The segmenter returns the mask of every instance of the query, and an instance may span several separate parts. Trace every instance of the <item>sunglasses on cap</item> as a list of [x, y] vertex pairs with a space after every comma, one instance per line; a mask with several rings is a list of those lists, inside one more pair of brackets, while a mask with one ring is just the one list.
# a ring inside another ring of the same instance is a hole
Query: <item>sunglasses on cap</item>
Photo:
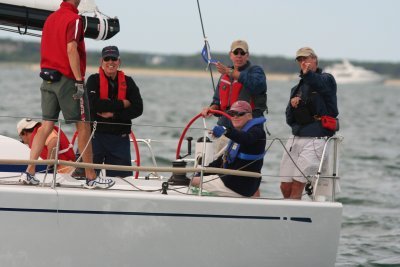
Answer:
[[241, 117], [250, 112], [243, 112], [231, 111], [227, 111], [227, 114], [232, 117]]
[[240, 54], [242, 56], [246, 55], [247, 53], [240, 49], [237, 49], [232, 52], [235, 56], [236, 56]]
[[112, 60], [110, 61], [116, 61], [119, 59], [117, 57], [107, 56], [108, 57], [104, 57], [103, 60], [104, 61], [108, 62], [108, 61]]

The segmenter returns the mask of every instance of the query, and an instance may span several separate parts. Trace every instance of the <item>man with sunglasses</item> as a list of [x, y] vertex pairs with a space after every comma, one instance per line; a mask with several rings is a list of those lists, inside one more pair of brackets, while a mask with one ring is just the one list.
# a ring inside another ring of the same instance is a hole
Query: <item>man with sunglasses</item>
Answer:
[[[252, 108], [252, 114], [254, 118], [262, 117], [265, 111], [267, 111], [267, 86], [265, 72], [260, 66], [252, 65], [249, 60], [250, 55], [247, 42], [243, 40], [237, 40], [232, 42], [229, 56], [233, 64], [231, 66], [227, 66], [220, 62], [216, 63], [217, 70], [221, 75], [210, 106], [202, 109], [202, 113], [205, 118], [210, 116], [209, 110], [218, 110], [225, 111], [229, 110], [232, 104], [238, 100], [241, 100], [249, 102]], [[215, 145], [217, 153], [225, 147], [228, 141], [226, 137], [223, 137], [218, 139]], [[226, 127], [231, 126], [231, 122], [222, 115], [218, 120], [217, 124]]]
[[[140, 92], [138, 87], [132, 78], [125, 75], [123, 71], [119, 70], [121, 63], [120, 55], [118, 47], [114, 46], [108, 46], [103, 48], [101, 61], [98, 73], [90, 76], [87, 81], [87, 88], [89, 92], [92, 120], [97, 122], [93, 139], [93, 159], [94, 163], [103, 164], [122, 165], [131, 166], [131, 160], [130, 140], [129, 136], [132, 124], [131, 120], [140, 116], [143, 112], [143, 103]], [[107, 170], [106, 175], [112, 177], [124, 177], [132, 175], [132, 171]]]
[[327, 138], [335, 134], [336, 129], [324, 124], [321, 118], [328, 117], [334, 121], [338, 115], [337, 98], [337, 88], [335, 80], [331, 74], [325, 73], [318, 67], [318, 58], [314, 50], [308, 47], [303, 47], [298, 50], [296, 54], [296, 60], [300, 69], [300, 80], [298, 84], [291, 89], [290, 99], [286, 109], [286, 118], [287, 124], [292, 128], [292, 135], [287, 142], [286, 147], [287, 152], [284, 152], [280, 167], [281, 187], [281, 191], [284, 197], [288, 199], [301, 199], [306, 183], [311, 182], [309, 177], [317, 174], [318, 169], [321, 159], [323, 149], [326, 142]]
[[[266, 120], [264, 117], [253, 118], [251, 105], [245, 101], [238, 101], [233, 103], [228, 113], [232, 118], [232, 126], [225, 127], [218, 125], [213, 128], [212, 133], [214, 137], [219, 138], [224, 135], [230, 139], [224, 154], [209, 164], [209, 167], [213, 167], [254, 172], [261, 173], [265, 151], [266, 139], [266, 135], [263, 126]], [[209, 192], [222, 196], [245, 197], [253, 197], [258, 190], [261, 180], [261, 174], [259, 178], [255, 178], [242, 176], [224, 175], [218, 175], [207, 173], [203, 178], [203, 188]], [[192, 186], [199, 186], [200, 182], [200, 177], [195, 176], [192, 181]]]
[[[92, 147], [89, 139], [90, 135], [90, 125], [84, 121], [89, 120], [88, 115], [87, 95], [84, 86], [84, 79], [86, 68], [86, 54], [84, 38], [84, 28], [82, 18], [79, 16], [77, 7], [79, 6], [81, 0], [63, 0], [59, 9], [54, 12], [47, 18], [43, 28], [41, 43], [41, 69], [40, 76], [43, 80], [41, 86], [42, 126], [38, 131], [32, 145], [30, 156], [30, 160], [37, 160], [39, 157], [45, 145], [45, 141], [54, 129], [54, 125], [58, 118], [61, 110], [66, 123], [75, 123], [78, 134], [78, 147], [80, 151], [84, 151], [82, 156], [85, 163], [92, 163]], [[97, 178], [94, 169], [90, 168], [85, 168], [86, 180], [85, 187], [90, 188], [97, 188], [95, 187], [108, 188], [115, 183], [111, 180], [101, 180]], [[21, 177], [20, 181], [27, 184], [34, 184], [30, 182], [37, 180], [35, 176], [36, 169], [35, 165], [29, 164], [26, 171]]]
[[[203, 108], [202, 113], [204, 117], [209, 116], [208, 111], [211, 109], [225, 111], [229, 110], [232, 104], [238, 100], [243, 100], [249, 102], [252, 108], [253, 117], [258, 117], [263, 116], [264, 112], [267, 111], [267, 86], [265, 72], [260, 66], [252, 65], [249, 60], [250, 55], [247, 42], [243, 40], [237, 40], [232, 42], [229, 56], [233, 64], [231, 66], [227, 66], [220, 62], [216, 63], [217, 70], [221, 74], [216, 91], [214, 92], [213, 99], [209, 107]], [[228, 126], [230, 122], [224, 117], [220, 117], [218, 123], [219, 125]]]

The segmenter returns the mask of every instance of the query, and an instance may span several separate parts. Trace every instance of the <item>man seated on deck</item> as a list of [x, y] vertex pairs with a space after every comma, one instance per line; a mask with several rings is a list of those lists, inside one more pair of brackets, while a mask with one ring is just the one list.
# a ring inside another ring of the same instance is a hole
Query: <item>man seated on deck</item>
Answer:
[[[60, 142], [59, 153], [58, 157], [60, 160], [71, 161], [75, 161], [75, 155], [73, 149], [73, 147], [66, 136], [63, 131], [56, 126], [55, 125], [53, 130], [46, 140], [45, 145], [40, 155], [41, 159], [54, 159], [56, 151], [57, 141], [58, 132], [60, 131]], [[41, 123], [31, 119], [25, 118], [18, 122], [17, 126], [17, 130], [22, 142], [27, 145], [31, 148], [34, 139], [38, 130], [41, 126]], [[62, 173], [68, 173], [72, 171], [73, 167], [58, 165], [57, 168], [57, 172]]]
[[[209, 164], [209, 167], [214, 167], [235, 170], [247, 171], [261, 173], [261, 169], [263, 165], [263, 161], [266, 142], [266, 136], [263, 125], [266, 120], [264, 117], [253, 118], [251, 105], [245, 101], [236, 101], [227, 113], [232, 117], [232, 128], [221, 126], [215, 126], [212, 131], [212, 135], [218, 138], [224, 135], [230, 139], [229, 143], [224, 154]], [[219, 196], [250, 197], [256, 193], [260, 186], [261, 178], [257, 178], [241, 176], [227, 175], [218, 175], [207, 173], [203, 178], [202, 188]], [[192, 181], [193, 186], [200, 186], [200, 176], [195, 176]]]

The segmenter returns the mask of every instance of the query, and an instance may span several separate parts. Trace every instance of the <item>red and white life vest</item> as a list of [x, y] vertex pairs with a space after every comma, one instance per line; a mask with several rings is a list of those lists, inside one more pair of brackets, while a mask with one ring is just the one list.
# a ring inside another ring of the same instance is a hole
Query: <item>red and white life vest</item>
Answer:
[[252, 108], [254, 110], [254, 106], [253, 99], [247, 100], [249, 99], [240, 99], [239, 97], [241, 92], [243, 88], [243, 86], [239, 81], [235, 80], [232, 81], [229, 75], [225, 74], [221, 78], [219, 82], [219, 86], [218, 91], [219, 89], [220, 105], [220, 110], [225, 111], [230, 108], [231, 105], [238, 100], [244, 100], [249, 101]]
[[[68, 161], [75, 161], [75, 153], [74, 153], [72, 144], [69, 141], [67, 137], [62, 130], [61, 132], [60, 130], [60, 145], [58, 159]], [[43, 159], [47, 159], [48, 154], [48, 150], [47, 146], [44, 146], [40, 156]], [[37, 127], [32, 133], [31, 140], [29, 144], [30, 149], [32, 147], [32, 143], [37, 132], [40, 127]], [[59, 128], [56, 126], [54, 126], [54, 131], [55, 129], [57, 133], [59, 132]]]
[[[99, 70], [100, 84], [100, 99], [109, 99], [108, 80], [103, 70], [100, 66]], [[126, 99], [126, 94], [127, 86], [124, 72], [122, 71], [118, 71], [118, 100], [122, 100]]]

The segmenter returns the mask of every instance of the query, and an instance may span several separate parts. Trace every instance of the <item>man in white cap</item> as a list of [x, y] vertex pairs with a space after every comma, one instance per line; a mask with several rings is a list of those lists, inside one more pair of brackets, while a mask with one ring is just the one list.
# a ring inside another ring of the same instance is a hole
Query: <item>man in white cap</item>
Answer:
[[[218, 125], [213, 128], [212, 133], [214, 137], [219, 138], [224, 135], [230, 139], [229, 143], [224, 154], [209, 164], [209, 167], [213, 167], [254, 172], [261, 173], [265, 151], [266, 139], [266, 135], [263, 126], [266, 120], [264, 117], [253, 118], [251, 105], [245, 101], [238, 101], [233, 103], [230, 109], [227, 113], [232, 117], [232, 127], [227, 127]], [[261, 180], [261, 174], [259, 178], [255, 178], [243, 176], [225, 175], [219, 175], [207, 173], [203, 178], [203, 188], [209, 192], [222, 196], [244, 197], [250, 197], [255, 195], [259, 188]], [[192, 186], [200, 186], [200, 177], [196, 176], [192, 179]]]
[[[62, 130], [60, 130], [55, 125], [53, 130], [46, 140], [45, 145], [40, 155], [41, 159], [50, 159], [55, 158], [55, 155], [57, 143], [57, 136], [60, 131], [60, 144], [58, 153], [59, 153], [58, 157], [60, 160], [71, 161], [75, 161], [75, 154], [73, 150], [73, 147], [66, 136]], [[28, 118], [24, 118], [18, 122], [17, 127], [17, 131], [20, 138], [23, 143], [27, 145], [31, 148], [34, 139], [36, 135], [38, 130], [41, 126], [41, 123], [37, 121]], [[67, 173], [73, 170], [72, 168], [58, 164], [57, 171], [61, 173]], [[27, 184], [31, 184], [35, 185], [39, 183], [39, 180], [34, 177], [29, 180], [23, 180], [23, 182]]]
[[303, 47], [298, 50], [296, 54], [296, 60], [300, 69], [300, 80], [298, 84], [291, 89], [290, 99], [286, 109], [286, 121], [292, 130], [292, 135], [287, 142], [286, 147], [288, 153], [284, 152], [280, 168], [281, 191], [285, 199], [301, 199], [306, 183], [312, 184], [309, 177], [317, 174], [324, 146], [328, 137], [334, 135], [337, 129], [336, 125], [326, 124], [323, 118], [327, 118], [335, 124], [338, 115], [337, 98], [336, 94], [337, 90], [335, 79], [331, 74], [325, 73], [318, 67], [318, 57], [312, 48], [308, 47]]

